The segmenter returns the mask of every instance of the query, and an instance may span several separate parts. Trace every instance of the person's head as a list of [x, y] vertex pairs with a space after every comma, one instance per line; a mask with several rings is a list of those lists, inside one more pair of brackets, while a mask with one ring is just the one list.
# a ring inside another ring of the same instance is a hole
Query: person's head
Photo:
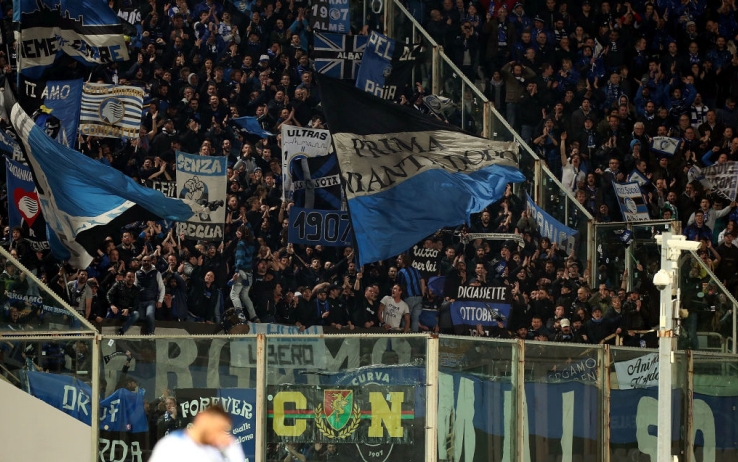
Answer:
[[147, 255], [142, 258], [142, 266], [143, 270], [148, 272], [152, 267], [153, 257]]
[[213, 283], [215, 279], [215, 275], [213, 271], [208, 271], [205, 275], [204, 277], [205, 283], [209, 285]]
[[132, 271], [127, 271], [125, 275], [125, 279], [124, 279], [126, 286], [131, 287], [134, 285], [135, 281], [135, 273]]
[[398, 299], [402, 298], [403, 291], [402, 286], [399, 284], [394, 284], [392, 287], [392, 294], [393, 298]]
[[216, 404], [200, 411], [196, 416], [191, 427], [188, 428], [188, 432], [191, 437], [197, 444], [211, 446], [222, 450], [227, 448], [232, 443], [231, 431], [232, 423], [231, 418], [227, 411], [221, 406]]
[[592, 316], [595, 320], [599, 320], [602, 316], [602, 308], [599, 306], [597, 305], [593, 307], [592, 312]]
[[535, 330], [536, 330], [540, 329], [543, 325], [541, 317], [535, 314], [532, 318], [531, 323], [531, 327]]

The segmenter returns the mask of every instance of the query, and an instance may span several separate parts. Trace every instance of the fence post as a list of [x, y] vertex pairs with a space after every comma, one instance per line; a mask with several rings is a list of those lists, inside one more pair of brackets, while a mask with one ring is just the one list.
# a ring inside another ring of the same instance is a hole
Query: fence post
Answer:
[[[384, 0], [384, 35], [389, 37], [394, 38], [395, 10], [394, 0]], [[365, 6], [368, 2], [364, 2]]]
[[693, 412], [694, 408], [693, 404], [694, 388], [694, 358], [692, 350], [686, 350], [686, 390], [683, 390], [685, 396], [683, 397], [685, 408], [685, 426], [685, 462], [694, 462], [694, 429]]
[[513, 437], [514, 451], [516, 461], [524, 461], [526, 452], [530, 449], [525, 447], [526, 438], [524, 434], [526, 426], [524, 421], [528, 418], [525, 414], [525, 407], [524, 403], [525, 399], [525, 344], [523, 340], [518, 340], [515, 348], [513, 348], [513, 356], [512, 387], [516, 419], [514, 428], [515, 432], [514, 435], [509, 435], [506, 437]]
[[257, 362], [256, 377], [256, 408], [255, 437], [256, 441], [255, 450], [255, 461], [266, 461], [266, 435], [267, 417], [266, 394], [267, 368], [266, 341], [266, 334], [257, 334], [256, 358]]
[[438, 406], [439, 392], [438, 388], [439, 372], [439, 363], [438, 359], [439, 351], [439, 338], [436, 333], [428, 338], [426, 356], [426, 416], [425, 439], [425, 461], [430, 462], [435, 462], [438, 460], [437, 441], [438, 430], [437, 425], [438, 415]]
[[610, 408], [611, 404], [610, 399], [610, 346], [606, 344], [598, 352], [601, 373], [599, 375], [599, 384], [602, 396], [600, 415], [601, 422], [600, 429], [601, 434], [600, 437], [602, 451], [600, 459], [604, 462], [610, 462]]
[[99, 434], [100, 404], [100, 359], [101, 337], [99, 334], [95, 334], [94, 338], [91, 339], [92, 357], [92, 370], [88, 372], [91, 376], [91, 405], [90, 410], [91, 414], [92, 454], [92, 461], [95, 462], [98, 460], [99, 445]]
[[440, 56], [441, 49], [441, 45], [435, 45], [432, 50], [432, 94], [436, 95], [440, 94], [443, 87], [442, 81], [442, 60]]

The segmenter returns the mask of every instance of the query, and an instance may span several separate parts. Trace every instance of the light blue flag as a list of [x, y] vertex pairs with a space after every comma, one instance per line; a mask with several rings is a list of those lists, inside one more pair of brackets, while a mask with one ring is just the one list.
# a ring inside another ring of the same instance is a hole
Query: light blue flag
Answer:
[[194, 203], [166, 197], [158, 191], [139, 185], [131, 178], [116, 170], [52, 140], [16, 103], [11, 111], [11, 121], [21, 140], [29, 166], [33, 172], [42, 212], [47, 222], [50, 245], [56, 258], [67, 261], [79, 268], [87, 268], [99, 246], [108, 234], [117, 232], [121, 226], [134, 221], [159, 218], [177, 221], [185, 221], [201, 208]]
[[256, 117], [245, 116], [238, 118], [232, 119], [232, 122], [241, 128], [246, 130], [248, 133], [259, 136], [260, 138], [264, 138], [268, 137], [275, 136], [274, 134], [267, 131], [260, 125]]
[[387, 102], [338, 80], [319, 75], [318, 79], [324, 111], [329, 123], [338, 159], [349, 212], [356, 237], [360, 265], [389, 258], [403, 252], [425, 237], [444, 227], [458, 225], [469, 221], [470, 214], [479, 212], [503, 196], [508, 183], [524, 182], [525, 178], [517, 167], [517, 144], [491, 141], [466, 134], [459, 129], [425, 115], [416, 110]]

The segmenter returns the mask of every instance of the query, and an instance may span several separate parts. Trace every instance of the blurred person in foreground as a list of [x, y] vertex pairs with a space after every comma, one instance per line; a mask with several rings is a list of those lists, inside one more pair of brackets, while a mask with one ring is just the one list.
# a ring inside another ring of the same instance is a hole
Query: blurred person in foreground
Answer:
[[239, 462], [245, 459], [241, 446], [231, 435], [232, 422], [229, 414], [219, 405], [213, 405], [198, 413], [193, 422], [187, 429], [173, 432], [162, 439], [155, 446], [151, 456], [148, 462]]

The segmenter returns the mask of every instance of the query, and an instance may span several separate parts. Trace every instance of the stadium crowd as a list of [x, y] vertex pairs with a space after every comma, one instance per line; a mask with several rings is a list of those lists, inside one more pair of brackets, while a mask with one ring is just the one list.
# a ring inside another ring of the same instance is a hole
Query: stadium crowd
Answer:
[[[163, 2], [110, 1], [119, 16], [141, 30], [131, 41], [132, 61], [90, 69], [69, 64], [62, 77], [91, 77], [91, 81], [142, 86], [150, 97], [139, 138], [128, 141], [79, 136], [80, 151], [147, 184], [174, 180], [176, 150], [229, 158], [226, 235], [221, 242], [199, 242], [180, 237], [169, 222], [136, 222], [107, 238], [90, 267], [77, 270], [54, 260], [48, 252], [37, 252], [26, 242], [26, 229], [5, 227], [3, 241], [14, 256], [85, 317], [96, 324], [114, 321], [123, 334], [141, 318], [146, 333], [153, 333], [157, 319], [213, 323], [226, 329], [245, 320], [353, 330], [372, 329], [457, 333], [448, 313], [454, 285], [508, 286], [511, 293], [511, 315], [490, 328], [478, 326], [475, 334], [542, 340], [597, 343], [617, 333], [635, 347], [649, 341], [648, 330], [658, 323], [658, 292], [650, 281], [659, 256], [647, 254], [637, 266], [639, 283], [628, 293], [619, 266], [605, 263], [606, 255], [568, 254], [540, 234], [523, 201], [510, 188], [502, 199], [474, 217], [466, 232], [522, 234], [524, 243], [476, 240], [464, 245], [451, 233], [437, 232], [420, 245], [442, 251], [437, 275], [446, 277], [445, 297], [431, 291], [407, 255], [357, 269], [352, 248], [306, 247], [287, 243], [290, 203], [282, 202], [280, 135], [258, 138], [231, 123], [237, 116], [255, 116], [263, 129], [277, 134], [284, 124], [325, 129], [311, 56], [310, 4], [301, 0], [256, 0], [222, 4], [216, 0]], [[584, 0], [574, 5], [561, 1], [428, 2], [416, 0], [407, 5], [464, 73], [480, 85], [498, 109], [575, 196], [601, 222], [622, 220], [612, 181], [638, 180], [653, 216], [680, 220], [686, 237], [703, 241], [702, 257], [732, 292], [738, 282], [738, 248], [733, 244], [738, 216], [735, 203], [703, 189], [698, 168], [738, 158], [738, 57], [734, 40], [738, 32], [735, 1], [676, 0], [619, 2]], [[696, 265], [684, 282], [686, 293], [700, 303], [685, 297], [691, 348], [697, 348], [696, 331], [706, 324], [710, 330], [726, 330], [730, 307], [709, 288], [702, 287], [706, 275]], [[43, 311], [20, 302], [3, 311], [3, 324], [17, 328], [38, 323]], [[34, 291], [11, 263], [0, 276], [8, 292]], [[427, 91], [410, 81], [396, 101], [429, 112], [418, 100]], [[677, 152], [658, 154], [650, 142], [658, 135], [681, 139]], [[382, 18], [371, 15], [352, 32], [363, 35], [379, 28]], [[6, 44], [13, 41], [6, 0], [2, 32]], [[589, 287], [589, 274], [592, 265], [604, 265], [597, 287]]]

